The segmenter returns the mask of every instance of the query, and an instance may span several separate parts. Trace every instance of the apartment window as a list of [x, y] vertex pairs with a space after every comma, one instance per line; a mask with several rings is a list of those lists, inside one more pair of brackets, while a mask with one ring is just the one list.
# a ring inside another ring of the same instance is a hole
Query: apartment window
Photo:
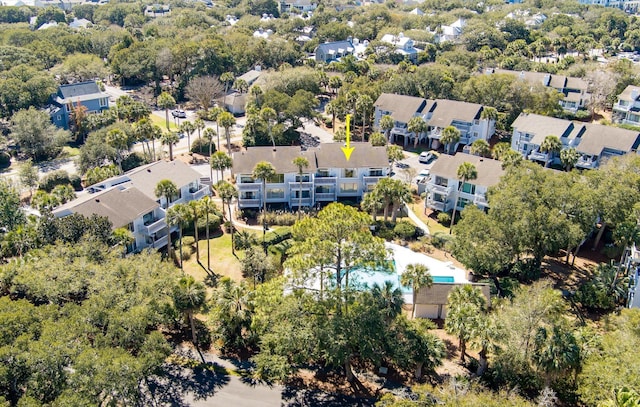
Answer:
[[473, 204], [473, 201], [469, 199], [464, 198], [460, 198], [458, 202], [458, 206], [461, 208], [464, 208], [466, 205]]
[[446, 196], [441, 194], [434, 194], [432, 199], [433, 201], [442, 203], [446, 202]]
[[240, 199], [256, 199], [256, 195], [255, 191], [242, 191], [242, 193], [240, 195]]
[[253, 183], [256, 181], [249, 175], [240, 175], [239, 178], [239, 183]]
[[67, 103], [66, 106], [66, 110], [70, 112], [71, 110], [72, 112], [73, 107], [72, 103]]
[[356, 170], [352, 168], [345, 168], [344, 171], [344, 178], [355, 178], [356, 176]]
[[620, 105], [618, 106], [628, 106], [629, 104], [629, 102], [624, 100], [619, 100], [618, 104]]
[[303, 174], [302, 176], [298, 175], [296, 175], [295, 180], [297, 182], [310, 182], [310, 175], [308, 174]]
[[320, 194], [327, 193], [331, 193], [332, 191], [330, 187], [331, 186], [324, 185], [320, 185], [322, 186], [316, 186], [315, 191], [316, 193]]
[[341, 183], [340, 186], [340, 192], [343, 193], [356, 193], [358, 190], [358, 184], [356, 183]]
[[329, 177], [330, 175], [329, 170], [327, 169], [318, 169], [317, 172], [317, 177]]
[[270, 188], [272, 189], [267, 189], [267, 199], [279, 199], [284, 198], [284, 189], [282, 188]]
[[372, 168], [371, 170], [370, 168], [369, 175], [372, 176], [383, 176], [383, 170], [379, 168]]
[[61, 115], [57, 115], [57, 121], [61, 121], [62, 120], [62, 116]]
[[640, 116], [633, 114], [629, 114], [629, 115], [627, 120], [629, 121], [636, 122], [640, 122]]
[[127, 225], [127, 229], [131, 232], [134, 232], [134, 224], [135, 223], [131, 222]]
[[302, 192], [302, 198], [304, 199], [308, 199], [310, 196], [310, 191], [308, 190], [303, 190], [301, 191], [297, 190], [295, 191], [294, 192], [294, 198], [299, 199], [300, 197], [300, 192]]
[[475, 185], [473, 184], [468, 183], [464, 183], [462, 187], [462, 192], [469, 194], [475, 194]]
[[269, 183], [284, 183], [284, 174], [275, 174], [266, 181]]
[[477, 125], [479, 125], [480, 121], [478, 120], [474, 120], [474, 124]]
[[439, 186], [446, 187], [448, 186], [448, 179], [443, 177], [437, 176], [436, 176], [435, 180], [435, 184]]
[[171, 197], [170, 202], [171, 203], [172, 203], [182, 198], [182, 190], [180, 189], [179, 188], [177, 194]]
[[473, 135], [474, 138], [477, 138], [478, 136], [478, 132], [474, 132]]
[[100, 107], [106, 107], [108, 103], [108, 99], [106, 98], [101, 98], [100, 97], [99, 102]]

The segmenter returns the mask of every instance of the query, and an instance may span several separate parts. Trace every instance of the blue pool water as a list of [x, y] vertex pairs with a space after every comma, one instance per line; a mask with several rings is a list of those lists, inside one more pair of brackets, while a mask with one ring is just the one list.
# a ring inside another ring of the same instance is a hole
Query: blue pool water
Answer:
[[[379, 270], [370, 270], [362, 269], [352, 270], [349, 274], [349, 285], [352, 287], [362, 289], [371, 289], [376, 284], [380, 286], [384, 285], [386, 281], [390, 281], [394, 287], [399, 287], [404, 294], [412, 293], [411, 287], [405, 287], [400, 285], [399, 276], [395, 271], [395, 266], [393, 271]], [[432, 276], [434, 283], [454, 283], [454, 276]]]

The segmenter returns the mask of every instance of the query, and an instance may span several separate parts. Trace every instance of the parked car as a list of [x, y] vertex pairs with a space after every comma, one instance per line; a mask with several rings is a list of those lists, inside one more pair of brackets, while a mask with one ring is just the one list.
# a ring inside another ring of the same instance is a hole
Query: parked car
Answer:
[[430, 173], [431, 172], [427, 169], [425, 169], [421, 171], [420, 172], [416, 178], [416, 183], [420, 184], [421, 183], [426, 183], [429, 177]]
[[186, 118], [186, 112], [182, 110], [173, 110], [172, 113], [173, 117], [182, 118]]
[[419, 161], [420, 163], [424, 163], [426, 164], [430, 162], [434, 159], [438, 157], [436, 155], [434, 152], [430, 151], [426, 152], [422, 152], [419, 157]]

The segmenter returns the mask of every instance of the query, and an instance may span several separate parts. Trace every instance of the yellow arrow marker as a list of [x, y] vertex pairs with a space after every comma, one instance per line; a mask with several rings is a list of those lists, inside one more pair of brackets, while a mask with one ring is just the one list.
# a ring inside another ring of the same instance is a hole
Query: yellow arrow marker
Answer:
[[346, 117], [346, 144], [342, 149], [343, 152], [347, 161], [349, 161], [351, 155], [355, 148], [350, 146], [350, 124], [351, 114], [347, 114]]

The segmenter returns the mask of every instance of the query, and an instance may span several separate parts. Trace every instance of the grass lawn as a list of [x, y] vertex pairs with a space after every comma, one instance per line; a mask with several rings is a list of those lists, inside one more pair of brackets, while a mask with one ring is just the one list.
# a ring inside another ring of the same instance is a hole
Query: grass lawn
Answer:
[[428, 216], [431, 210], [427, 210], [427, 214], [425, 216], [424, 209], [424, 201], [425, 200], [421, 199], [410, 205], [412, 210], [427, 226], [431, 235], [439, 232], [449, 234], [449, 228], [437, 222], [435, 216], [432, 217]]
[[[160, 116], [161, 115], [151, 114], [149, 117], [150, 119], [153, 123], [154, 124], [160, 126], [164, 131], [166, 128], [166, 119], [164, 115]], [[169, 121], [169, 125], [170, 129], [175, 130], [179, 129], [178, 128], [174, 122], [172, 117], [170, 115]]]
[[[239, 259], [232, 254], [231, 247], [231, 238], [230, 234], [223, 234], [210, 238], [211, 252], [211, 268], [213, 272], [220, 276], [227, 276], [236, 281], [241, 281], [243, 278]], [[201, 265], [197, 263], [195, 252], [184, 264], [184, 272], [192, 276], [198, 281], [204, 281], [207, 276], [206, 266], [207, 264], [207, 245], [206, 236], [203, 236], [199, 242], [200, 261]], [[236, 253], [240, 257], [242, 253]]]
[[64, 146], [60, 156], [63, 157], [74, 157], [79, 156], [80, 153], [79, 148], [67, 146]]

